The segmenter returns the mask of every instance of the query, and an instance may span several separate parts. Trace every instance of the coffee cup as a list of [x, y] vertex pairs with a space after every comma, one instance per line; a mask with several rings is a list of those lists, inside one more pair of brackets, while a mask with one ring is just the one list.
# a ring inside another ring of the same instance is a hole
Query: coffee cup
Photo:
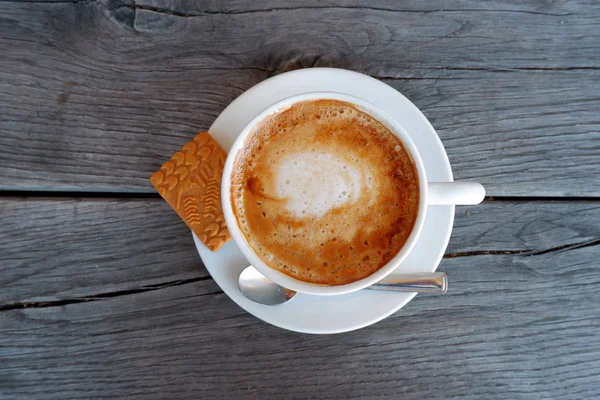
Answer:
[[[303, 293], [315, 295], [340, 295], [363, 289], [377, 282], [397, 269], [406, 258], [416, 243], [422, 230], [428, 207], [438, 205], [469, 205], [481, 203], [485, 195], [484, 186], [474, 182], [429, 182], [419, 151], [408, 134], [402, 127], [401, 123], [392, 118], [374, 104], [354, 96], [333, 92], [312, 92], [289, 97], [274, 104], [262, 111], [245, 126], [230, 149], [224, 168], [221, 190], [222, 196], [222, 206], [227, 226], [233, 239], [242, 253], [253, 266], [270, 279], [284, 287]], [[283, 273], [270, 266], [261, 259], [249, 243], [236, 217], [231, 197], [233, 171], [236, 158], [245, 145], [248, 137], [256, 126], [271, 115], [281, 112], [300, 102], [322, 99], [336, 100], [352, 104], [357, 109], [383, 124], [402, 143], [414, 162], [419, 182], [419, 192], [418, 209], [412, 231], [398, 252], [384, 265], [371, 274], [359, 280], [339, 285], [329, 285], [307, 282]]]

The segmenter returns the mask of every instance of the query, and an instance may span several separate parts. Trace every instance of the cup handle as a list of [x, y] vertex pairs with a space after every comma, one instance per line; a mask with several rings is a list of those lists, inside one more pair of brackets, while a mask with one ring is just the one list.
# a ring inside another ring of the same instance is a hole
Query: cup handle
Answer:
[[428, 182], [428, 199], [427, 203], [430, 205], [473, 205], [481, 203], [485, 196], [485, 189], [480, 183], [472, 182]]

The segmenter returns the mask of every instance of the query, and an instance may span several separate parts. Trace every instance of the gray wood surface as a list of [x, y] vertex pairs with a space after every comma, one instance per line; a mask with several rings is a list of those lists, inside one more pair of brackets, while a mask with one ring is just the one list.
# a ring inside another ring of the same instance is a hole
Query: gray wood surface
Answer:
[[[2, 259], [0, 278], [0, 307], [12, 304], [47, 302], [74, 299], [84, 300], [90, 296], [99, 296], [132, 291], [151, 290], [205, 278], [208, 274], [198, 256], [189, 231], [172, 209], [161, 199], [144, 200], [88, 199], [30, 199], [0, 198], [0, 213], [3, 217], [3, 223], [0, 229], [0, 252]], [[14, 234], [27, 230], [27, 234]]]
[[[162, 199], [72, 199], [0, 198], [0, 215], [4, 216], [0, 229], [0, 253], [3, 257], [0, 279], [0, 308], [5, 307], [91, 298], [115, 293], [160, 289], [166, 286], [191, 283], [209, 276], [197, 254], [189, 230]], [[550, 259], [562, 260], [558, 255], [597, 244], [600, 239], [600, 201], [587, 201], [574, 204], [570, 202], [507, 202], [490, 201], [478, 206], [458, 208], [453, 232], [442, 267], [448, 263], [465, 264], [475, 272], [480, 270], [472, 257], [516, 255], [511, 264], [535, 256], [527, 268], [533, 268], [537, 263], [538, 255]], [[553, 268], [570, 268], [558, 265]]]
[[[600, 294], [597, 289], [600, 279], [597, 266], [599, 202], [488, 202], [478, 207], [460, 208], [448, 252], [440, 267], [451, 276], [450, 292], [442, 297], [421, 295], [387, 320], [359, 331], [334, 336], [318, 336], [290, 333], [263, 323], [238, 308], [210, 279], [191, 279], [206, 276], [183, 224], [170, 217], [159, 200], [112, 201], [50, 200], [0, 201], [3, 215], [11, 214], [15, 221], [24, 221], [23, 214], [31, 215], [32, 242], [10, 245], [9, 236], [16, 231], [11, 223], [0, 226], [1, 254], [9, 254], [2, 268], [0, 319], [0, 397], [37, 399], [114, 398], [341, 398], [548, 398], [577, 399], [599, 397], [600, 355]], [[158, 238], [168, 238], [162, 247], [174, 248], [140, 256], [140, 242], [160, 246]], [[40, 267], [40, 254], [48, 255], [51, 260]], [[111, 296], [106, 290], [122, 291]], [[60, 246], [66, 251], [53, 253]]]
[[[179, 0], [0, 0], [0, 323], [0, 399], [194, 399], [203, 398], [268, 399], [294, 398], [331, 399], [600, 399], [600, 273], [597, 260], [600, 241], [600, 5], [595, 1], [519, 1], [483, 2], [468, 0], [405, 2], [389, 1]], [[187, 228], [156, 194], [147, 177], [198, 131], [206, 128], [233, 99], [262, 80], [290, 70], [310, 67], [339, 67], [366, 73], [396, 88], [416, 104], [436, 128], [448, 152], [456, 178], [482, 181], [492, 198], [478, 206], [457, 208], [455, 227], [441, 269], [450, 275], [450, 292], [443, 296], [420, 295], [393, 316], [361, 330], [331, 337], [290, 333], [259, 321], [235, 305], [213, 282], [198, 256]]]
[[373, 2], [363, 6], [356, 2], [284, 2], [102, 1], [88, 2], [0, 3], [0, 140], [1, 190], [56, 190], [154, 192], [147, 179], [165, 159], [201, 129], [207, 129], [223, 108], [243, 91], [270, 76], [296, 68], [322, 66], [349, 68], [375, 76], [407, 95], [430, 119], [446, 146], [457, 178], [478, 178], [493, 196], [600, 196], [600, 150], [598, 81], [600, 62], [598, 21], [600, 10], [596, 2], [515, 2], [497, 3], [463, 2], [404, 4], [393, 2]]

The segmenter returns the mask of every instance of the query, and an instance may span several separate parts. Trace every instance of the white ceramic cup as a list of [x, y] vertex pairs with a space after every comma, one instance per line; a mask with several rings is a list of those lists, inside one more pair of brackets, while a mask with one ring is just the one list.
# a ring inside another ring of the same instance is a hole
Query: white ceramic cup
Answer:
[[[446, 182], [440, 183], [428, 182], [423, 162], [415, 145], [401, 125], [372, 103], [353, 96], [332, 92], [312, 92], [289, 97], [272, 105], [260, 113], [245, 126], [230, 149], [224, 168], [221, 190], [222, 196], [222, 206], [228, 230], [240, 250], [251, 264], [267, 277], [282, 286], [299, 292], [317, 295], [334, 295], [345, 294], [365, 288], [377, 282], [398, 268], [414, 246], [422, 230], [428, 206], [433, 205], [469, 205], [481, 203], [485, 195], [485, 190], [481, 184], [473, 182]], [[244, 146], [247, 137], [252, 131], [255, 125], [271, 114], [281, 112], [301, 100], [334, 99], [351, 103], [360, 110], [370, 115], [382, 123], [395, 135], [400, 139], [413, 158], [418, 173], [420, 192], [418, 214], [412, 231], [403, 247], [391, 260], [374, 273], [360, 280], [348, 284], [333, 286], [305, 282], [284, 274], [268, 266], [254, 251], [249, 245], [237, 222], [233, 212], [230, 193], [231, 185], [231, 176], [236, 155]]]

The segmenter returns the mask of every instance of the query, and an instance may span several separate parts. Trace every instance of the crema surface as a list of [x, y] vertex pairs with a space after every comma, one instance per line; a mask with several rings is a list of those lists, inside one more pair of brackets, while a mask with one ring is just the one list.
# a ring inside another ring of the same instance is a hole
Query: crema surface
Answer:
[[330, 285], [346, 284], [363, 278], [378, 270], [398, 253], [410, 235], [417, 216], [419, 200], [419, 183], [415, 165], [401, 141], [380, 122], [349, 103], [335, 100], [318, 100], [300, 102], [261, 121], [253, 130], [235, 158], [230, 197], [235, 215], [245, 237], [258, 256], [272, 268], [302, 281]]

